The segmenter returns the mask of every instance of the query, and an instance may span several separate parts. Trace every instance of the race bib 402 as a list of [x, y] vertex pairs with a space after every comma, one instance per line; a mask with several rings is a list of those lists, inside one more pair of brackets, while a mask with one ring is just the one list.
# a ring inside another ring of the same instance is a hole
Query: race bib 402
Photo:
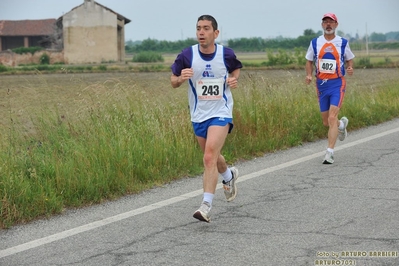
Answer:
[[327, 73], [332, 74], [336, 72], [336, 60], [330, 59], [319, 59], [319, 64], [318, 68], [320, 73]]

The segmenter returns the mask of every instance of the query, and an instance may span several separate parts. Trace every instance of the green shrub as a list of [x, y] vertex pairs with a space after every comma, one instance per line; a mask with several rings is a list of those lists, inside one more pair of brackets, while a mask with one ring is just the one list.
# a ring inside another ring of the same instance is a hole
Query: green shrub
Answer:
[[6, 72], [8, 70], [7, 67], [1, 64], [0, 65], [0, 74], [2, 72]]
[[164, 59], [162, 55], [158, 53], [149, 51], [144, 51], [146, 52], [141, 52], [133, 56], [132, 62], [143, 62], [147, 63], [154, 62], [164, 62]]
[[298, 64], [298, 65], [303, 66], [305, 65], [307, 60], [306, 60], [305, 56], [306, 54], [304, 50], [299, 48], [295, 48], [295, 53], [294, 51], [295, 55], [296, 61]]
[[107, 66], [105, 65], [102, 65], [98, 66], [98, 69], [104, 71], [108, 70], [107, 69]]
[[50, 58], [48, 54], [44, 53], [43, 53], [40, 58], [39, 61], [41, 65], [48, 65], [50, 62]]
[[372, 66], [370, 59], [370, 57], [360, 57], [358, 60], [357, 65], [360, 67], [364, 67], [371, 68]]
[[143, 66], [139, 67], [139, 71], [142, 72], [158, 72], [163, 70], [164, 68], [164, 66], [162, 65], [152, 65], [148, 66]]
[[50, 70], [50, 67], [46, 64], [42, 64], [44, 65], [38, 65], [36, 68], [37, 70], [42, 71], [46, 70]]
[[269, 50], [267, 51], [268, 61], [268, 65], [271, 66], [282, 65], [286, 65], [294, 63], [297, 59], [290, 53], [287, 53], [287, 51], [282, 49], [278, 49], [277, 53], [275, 53], [271, 50]]
[[12, 49], [13, 52], [18, 54], [22, 54], [29, 53], [34, 54], [35, 52], [40, 51], [44, 49], [43, 47], [18, 47], [20, 48], [16, 48]]

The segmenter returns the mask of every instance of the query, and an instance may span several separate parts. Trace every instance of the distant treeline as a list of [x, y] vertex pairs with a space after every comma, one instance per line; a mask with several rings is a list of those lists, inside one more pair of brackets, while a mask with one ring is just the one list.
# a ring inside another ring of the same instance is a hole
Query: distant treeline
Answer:
[[[223, 44], [233, 49], [237, 52], [255, 52], [264, 51], [267, 49], [290, 49], [301, 48], [306, 49], [313, 38], [322, 35], [322, 31], [315, 32], [311, 29], [306, 29], [303, 35], [296, 38], [291, 38], [277, 37], [273, 39], [266, 39], [258, 37], [249, 38], [229, 39]], [[198, 43], [196, 39], [189, 38], [185, 40], [173, 41], [161, 41], [153, 39], [148, 39], [141, 41], [127, 41], [125, 45], [126, 53], [138, 53], [148, 51], [152, 51], [162, 53], [178, 53], [184, 48]], [[366, 41], [368, 44], [368, 49], [399, 49], [399, 32], [390, 32], [385, 34], [372, 32], [368, 38], [365, 37], [361, 38], [357, 35], [353, 37], [342, 32], [338, 30], [337, 34], [350, 40], [352, 50], [357, 50], [364, 49]]]

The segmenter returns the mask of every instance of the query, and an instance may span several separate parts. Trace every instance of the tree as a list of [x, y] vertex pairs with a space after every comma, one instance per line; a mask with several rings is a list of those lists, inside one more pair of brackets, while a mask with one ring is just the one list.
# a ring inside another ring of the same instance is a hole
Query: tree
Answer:
[[304, 34], [302, 35], [307, 36], [313, 36], [317, 34], [311, 29], [305, 29], [304, 32]]
[[371, 33], [370, 37], [370, 41], [373, 42], [385, 42], [386, 40], [386, 35], [381, 33], [377, 33], [373, 32], [374, 33]]
[[385, 34], [387, 42], [388, 41], [399, 41], [399, 32], [389, 32]]
[[342, 31], [341, 30], [337, 30], [337, 35], [343, 37], [345, 37], [345, 33]]

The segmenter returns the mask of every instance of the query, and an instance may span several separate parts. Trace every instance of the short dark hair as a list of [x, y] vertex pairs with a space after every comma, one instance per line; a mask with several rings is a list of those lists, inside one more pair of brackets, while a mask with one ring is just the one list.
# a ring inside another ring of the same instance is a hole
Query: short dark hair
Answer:
[[216, 20], [213, 16], [209, 15], [202, 15], [198, 18], [197, 22], [201, 20], [204, 20], [211, 21], [212, 26], [214, 30], [217, 30], [218, 28], [218, 24]]

